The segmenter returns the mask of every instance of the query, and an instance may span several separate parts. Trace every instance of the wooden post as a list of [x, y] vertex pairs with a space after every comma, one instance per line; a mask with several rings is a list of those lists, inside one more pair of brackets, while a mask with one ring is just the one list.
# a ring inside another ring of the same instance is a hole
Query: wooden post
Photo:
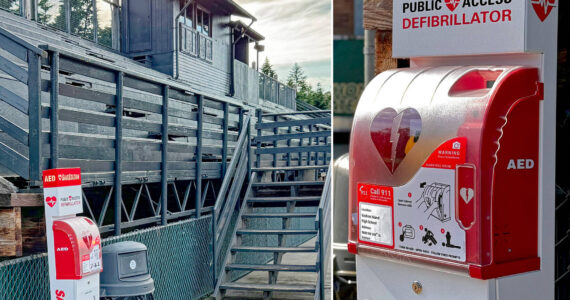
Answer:
[[29, 104], [28, 108], [29, 134], [29, 177], [31, 186], [41, 186], [41, 136], [42, 132], [41, 111], [41, 59], [39, 55], [28, 49], [28, 98]]
[[58, 168], [58, 114], [59, 78], [59, 52], [51, 52], [50, 73], [51, 88], [50, 93], [50, 148], [51, 160], [50, 164], [51, 168]]
[[398, 67], [398, 60], [393, 58], [392, 57], [392, 31], [377, 31], [376, 34], [375, 47], [376, 55], [375, 73], [378, 74], [389, 69], [393, 69]]
[[[258, 124], [257, 135], [258, 138], [261, 138], [262, 134], [262, 130], [260, 126], [261, 126], [262, 122], [262, 111], [261, 109], [257, 109], [256, 111], [257, 123]], [[260, 168], [261, 164], [261, 155], [257, 151], [256, 156], [256, 167], [259, 168]], [[261, 149], [261, 143], [258, 139], [256, 147], [258, 151]]]
[[196, 156], [196, 173], [195, 177], [196, 183], [195, 202], [195, 206], [196, 218], [199, 218], [201, 216], [201, 212], [202, 184], [202, 149], [203, 121], [203, 117], [204, 107], [203, 102], [204, 98], [203, 95], [198, 95], [198, 109], [197, 130], [196, 139], [197, 137]]
[[[247, 142], [246, 140], [247, 146], [247, 157], [248, 163], [247, 161], [248, 171], [248, 183], [249, 181], [250, 183], [252, 174], [251, 173], [252, 166], [251, 155], [251, 125], [250, 127], [251, 120], [251, 116], [248, 110], [248, 121], [246, 125], [247, 127]], [[241, 201], [240, 204], [241, 206]]]
[[[290, 151], [287, 155], [287, 161], [286, 165], [289, 167], [291, 164], [291, 157], [292, 153]], [[287, 139], [287, 147], [291, 147], [291, 138]], [[289, 126], [287, 132], [288, 134], [292, 134], [292, 126]]]
[[[301, 166], [302, 164], [302, 152], [299, 152], [298, 154], [299, 160], [298, 165]], [[302, 147], [303, 145], [303, 138], [299, 138], [299, 147]], [[300, 134], [302, 134], [304, 133], [304, 128], [302, 125], [298, 128], [300, 128]], [[299, 135], [301, 136], [303, 135]]]
[[[161, 177], [161, 225], [166, 225], [168, 221], [167, 218], [168, 189], [168, 182], [167, 184], [168, 176], [168, 169], [167, 165], [168, 159], [168, 117], [169, 95], [169, 88], [166, 84], [163, 88], [162, 111], [162, 134]], [[197, 199], [197, 204], [199, 201]]]
[[229, 105], [227, 102], [223, 102], [223, 130], [222, 151], [222, 155], [221, 178], [224, 178], [226, 174], [227, 164], [228, 148], [227, 150], [228, 144], [228, 125], [229, 121], [228, 116]]
[[[308, 158], [308, 162], [307, 165], [311, 165], [311, 163], [313, 159], [313, 152], [309, 151], [307, 153]], [[309, 137], [308, 140], [308, 145], [311, 146], [313, 141], [312, 142], [313, 138], [311, 137]], [[312, 133], [313, 131], [313, 125], [308, 125], [309, 129], [309, 133]]]
[[116, 77], [115, 122], [115, 174], [114, 183], [115, 187], [114, 190], [115, 194], [114, 201], [114, 235], [121, 235], [121, 215], [122, 193], [122, 183], [121, 179], [122, 169], [122, 141], [123, 137], [122, 132], [123, 108], [123, 92], [124, 72], [118, 72]]
[[[277, 153], [274, 153], [273, 156], [273, 160], [272, 165], [275, 169], [277, 166]], [[279, 132], [279, 128], [274, 126], [273, 131], [274, 136], [278, 134]], [[275, 181], [276, 181], [276, 172], [274, 169], [272, 172], [272, 180]], [[278, 142], [279, 141], [275, 140], [273, 142], [273, 147], [276, 148], [278, 147]], [[274, 122], [278, 122], [279, 118], [278, 116], [274, 116]]]

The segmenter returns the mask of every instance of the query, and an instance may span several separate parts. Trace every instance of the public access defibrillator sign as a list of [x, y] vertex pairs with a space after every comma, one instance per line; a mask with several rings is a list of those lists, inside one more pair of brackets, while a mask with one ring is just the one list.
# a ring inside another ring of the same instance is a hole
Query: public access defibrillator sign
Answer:
[[54, 216], [61, 216], [82, 213], [83, 209], [82, 201], [81, 178], [81, 172], [79, 168], [69, 168], [65, 169], [54, 169], [43, 171], [44, 199], [44, 204], [47, 214]]
[[393, 57], [439, 56], [525, 52], [529, 24], [545, 22], [552, 11], [557, 5], [557, 0], [425, 0], [394, 0], [393, 9]]

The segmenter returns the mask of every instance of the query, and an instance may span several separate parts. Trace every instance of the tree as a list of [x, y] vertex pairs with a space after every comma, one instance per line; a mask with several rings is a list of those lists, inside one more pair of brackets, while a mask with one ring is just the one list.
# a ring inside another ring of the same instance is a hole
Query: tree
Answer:
[[113, 43], [112, 36], [112, 27], [106, 27], [104, 28], [99, 28], [98, 31], [98, 43], [101, 45], [111, 48]]
[[316, 90], [309, 90], [304, 100], [305, 101], [310, 104], [321, 109], [330, 109], [330, 104], [331, 96], [330, 92], [324, 93], [322, 87], [320, 83], [317, 83], [317, 87]]
[[17, 0], [2, 0], [4, 1], [0, 1], [0, 9], [3, 9], [8, 10], [13, 13], [18, 14], [20, 13], [20, 2]]
[[[83, 38], [92, 40], [93, 38], [94, 29], [93, 18], [94, 14], [93, 9], [93, 4], [92, 0], [70, 0], [71, 12], [71, 18], [70, 23], [71, 33], [79, 36]], [[66, 24], [65, 19], [65, 7], [62, 3], [59, 8], [59, 14], [55, 19], [53, 23], [49, 24], [57, 28], [61, 27], [61, 24]]]
[[316, 90], [313, 90], [312, 86], [307, 82], [307, 76], [304, 72], [302, 68], [299, 64], [295, 63], [289, 73], [287, 81], [288, 86], [295, 89], [297, 93], [297, 98], [310, 104], [321, 109], [330, 109], [331, 96], [330, 92], [324, 93], [321, 84], [317, 82]]
[[297, 91], [298, 97], [300, 93], [306, 93], [307, 90], [310, 90], [310, 87], [306, 81], [307, 77], [304, 73], [304, 72], [302, 68], [298, 63], [294, 63], [294, 64], [292, 68], [289, 73], [287, 80], [287, 85], [292, 88], [293, 88]]
[[261, 73], [262, 73], [267, 76], [276, 80], [278, 79], [278, 76], [276, 72], [273, 68], [273, 66], [270, 62], [268, 58], [267, 56], [261, 68]]
[[54, 5], [55, 4], [50, 4], [49, 0], [40, 0], [38, 3], [37, 17], [37, 21], [42, 24], [46, 24], [50, 21], [50, 17], [48, 13], [48, 12]]

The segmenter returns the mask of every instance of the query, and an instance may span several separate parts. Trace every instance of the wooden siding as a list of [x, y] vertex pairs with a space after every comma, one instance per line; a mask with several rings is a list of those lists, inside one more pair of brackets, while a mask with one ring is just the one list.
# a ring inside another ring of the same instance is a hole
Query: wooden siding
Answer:
[[235, 98], [242, 100], [248, 103], [252, 103], [259, 104], [259, 73], [255, 70], [250, 68], [245, 64], [237, 60], [234, 60], [235, 75], [236, 79], [235, 84]]
[[180, 74], [179, 79], [187, 82], [201, 90], [206, 90], [213, 94], [223, 96], [229, 93], [230, 82], [231, 78], [231, 67], [230, 63], [231, 47], [229, 38], [230, 28], [226, 25], [230, 20], [229, 16], [220, 16], [214, 15], [212, 18], [212, 28], [213, 60], [210, 62], [192, 55], [184, 53], [179, 53], [179, 66]]

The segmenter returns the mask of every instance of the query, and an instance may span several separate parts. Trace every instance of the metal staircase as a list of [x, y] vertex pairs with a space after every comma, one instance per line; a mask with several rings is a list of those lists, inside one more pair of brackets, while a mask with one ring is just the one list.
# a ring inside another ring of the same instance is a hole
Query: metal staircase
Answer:
[[[229, 298], [246, 298], [263, 296], [264, 299], [270, 299], [276, 294], [289, 298], [302, 294], [312, 295], [319, 300], [324, 292], [324, 277], [329, 247], [330, 223], [328, 211], [330, 207], [330, 178], [328, 174], [330, 155], [330, 118], [320, 117], [295, 120], [285, 119], [285, 114], [273, 114], [263, 115], [258, 111], [257, 136], [254, 140], [256, 160], [251, 181], [238, 214], [232, 237], [227, 248], [227, 255], [222, 262], [214, 296], [218, 299]], [[244, 276], [250, 272], [262, 272], [267, 274], [263, 281], [248, 280]], [[304, 280], [283, 279], [283, 273], [303, 273], [312, 275], [303, 276]], [[271, 122], [265, 122], [264, 118], [271, 118]]]

